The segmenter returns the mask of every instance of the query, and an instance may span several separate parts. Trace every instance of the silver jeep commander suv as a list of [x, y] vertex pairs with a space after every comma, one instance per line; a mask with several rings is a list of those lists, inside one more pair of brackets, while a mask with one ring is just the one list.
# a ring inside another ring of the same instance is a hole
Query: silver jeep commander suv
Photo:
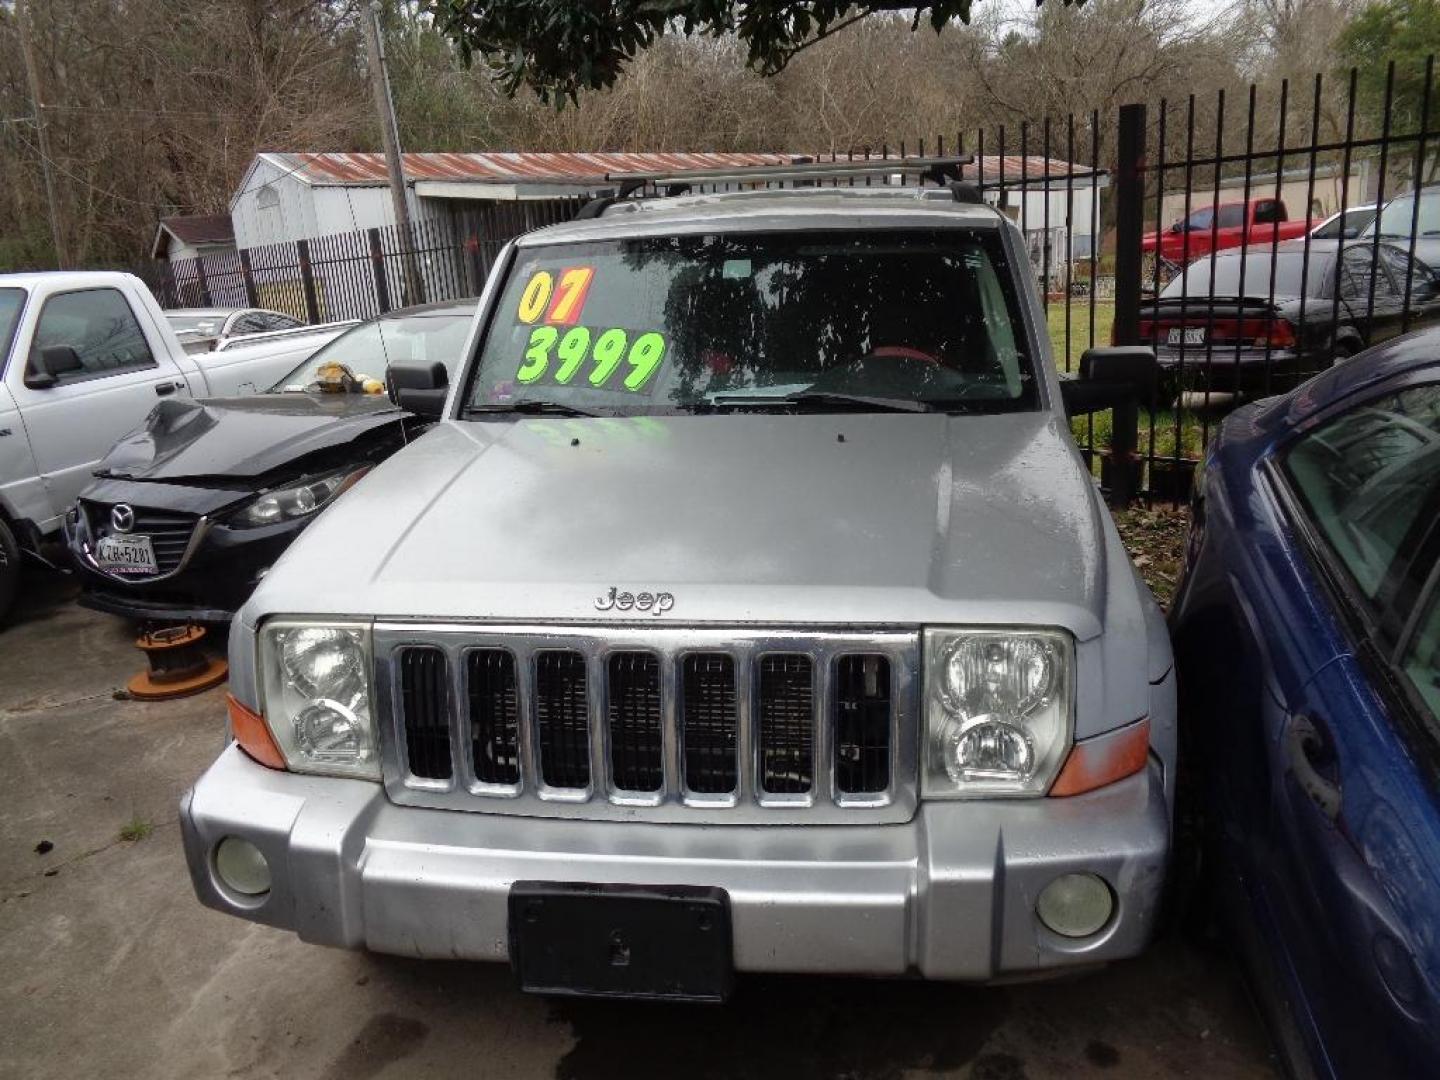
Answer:
[[[449, 386], [442, 366], [391, 369], [390, 389], [407, 408], [442, 418], [434, 428], [372, 471], [300, 537], [237, 615], [231, 634], [230, 744], [182, 801], [184, 841], [195, 890], [206, 905], [326, 944], [426, 957], [509, 961], [526, 990], [722, 999], [736, 971], [825, 972], [989, 981], [1127, 957], [1142, 949], [1155, 924], [1169, 845], [1176, 741], [1171, 653], [1159, 610], [1134, 570], [1072, 440], [1022, 234], [962, 183], [896, 184], [893, 160], [870, 185], [834, 180], [870, 167], [773, 166], [760, 173], [630, 178], [571, 222], [529, 233], [507, 246], [485, 288], [460, 378]], [[743, 190], [668, 195], [685, 180]], [[1091, 351], [1091, 389], [1113, 351]], [[918, 162], [942, 181], [955, 159]]]

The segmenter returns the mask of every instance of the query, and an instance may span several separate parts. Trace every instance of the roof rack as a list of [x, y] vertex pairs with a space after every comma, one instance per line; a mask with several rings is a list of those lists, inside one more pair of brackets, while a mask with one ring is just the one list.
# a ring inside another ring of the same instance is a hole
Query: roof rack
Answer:
[[802, 161], [780, 165], [763, 165], [652, 172], [608, 173], [605, 180], [623, 184], [631, 180], [658, 187], [671, 184], [789, 182], [845, 178], [855, 176], [909, 174], [940, 183], [959, 178], [960, 167], [974, 162], [970, 154], [948, 157], [867, 158], [862, 160]]
[[597, 218], [610, 206], [647, 189], [663, 189], [666, 196], [683, 195], [695, 185], [786, 183], [796, 184], [870, 176], [915, 175], [922, 183], [927, 180], [949, 188], [957, 202], [980, 203], [982, 199], [975, 185], [961, 180], [961, 168], [974, 162], [972, 154], [946, 157], [873, 158], [819, 162], [804, 160], [787, 164], [645, 172], [607, 173], [605, 179], [618, 185], [615, 190], [594, 199], [580, 210], [579, 218]]

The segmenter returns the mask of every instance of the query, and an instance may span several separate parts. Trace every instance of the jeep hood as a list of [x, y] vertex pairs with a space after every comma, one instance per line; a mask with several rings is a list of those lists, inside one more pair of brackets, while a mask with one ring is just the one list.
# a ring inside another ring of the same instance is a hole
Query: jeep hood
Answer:
[[328, 613], [396, 618], [475, 619], [532, 622], [658, 621], [655, 615], [596, 608], [610, 590], [674, 594], [665, 621], [863, 626], [976, 621], [1066, 625], [1082, 640], [1098, 634], [1105, 617], [1106, 576], [1125, 560], [1089, 477], [1055, 416], [1036, 412], [980, 416], [891, 414], [743, 415], [442, 423], [383, 464], [312, 525], [268, 575], [248, 607], [249, 623], [273, 613]]
[[262, 476], [314, 452], [346, 444], [365, 432], [397, 422], [405, 415], [383, 395], [287, 393], [201, 400], [173, 399], [161, 403], [153, 409], [142, 426], [119, 440], [101, 464], [99, 474], [108, 478], [169, 481], [222, 477], [244, 479]]

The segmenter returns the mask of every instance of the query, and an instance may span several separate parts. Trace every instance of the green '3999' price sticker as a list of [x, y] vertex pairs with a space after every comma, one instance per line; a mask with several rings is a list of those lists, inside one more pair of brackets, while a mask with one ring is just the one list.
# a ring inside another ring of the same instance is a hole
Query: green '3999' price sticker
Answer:
[[667, 344], [663, 335], [657, 332], [643, 332], [632, 340], [626, 330], [614, 327], [597, 333], [584, 326], [562, 327], [543, 325], [532, 328], [522, 364], [515, 375], [521, 385], [535, 384], [547, 378], [560, 385], [570, 385], [589, 361], [588, 384], [594, 388], [639, 392], [647, 386], [663, 360]]

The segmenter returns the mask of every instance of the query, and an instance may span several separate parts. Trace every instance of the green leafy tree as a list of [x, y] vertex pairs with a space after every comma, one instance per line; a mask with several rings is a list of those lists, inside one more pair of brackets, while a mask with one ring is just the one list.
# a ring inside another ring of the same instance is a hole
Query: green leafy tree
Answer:
[[[1345, 68], [1357, 68], [1357, 106], [1379, 131], [1383, 118], [1387, 77], [1387, 61], [1394, 60], [1395, 68], [1390, 127], [1393, 134], [1409, 134], [1419, 130], [1425, 93], [1426, 57], [1440, 53], [1440, 0], [1382, 0], [1363, 9], [1339, 36], [1337, 52]], [[1431, 89], [1429, 122], [1432, 129], [1440, 115], [1440, 86]], [[1434, 77], [1440, 82], [1440, 70]]]
[[[455, 42], [467, 60], [482, 57], [507, 95], [528, 84], [543, 101], [577, 101], [579, 91], [611, 88], [627, 63], [669, 31], [687, 36], [734, 37], [746, 46], [748, 66], [764, 75], [779, 73], [797, 53], [874, 13], [903, 11], [912, 13], [912, 30], [927, 22], [937, 33], [953, 20], [969, 22], [973, 0], [943, 0], [933, 3], [854, 3], [835, 0], [585, 0], [576, 3], [563, 0], [427, 0], [438, 28]], [[1085, 0], [1062, 0], [1079, 5]]]

